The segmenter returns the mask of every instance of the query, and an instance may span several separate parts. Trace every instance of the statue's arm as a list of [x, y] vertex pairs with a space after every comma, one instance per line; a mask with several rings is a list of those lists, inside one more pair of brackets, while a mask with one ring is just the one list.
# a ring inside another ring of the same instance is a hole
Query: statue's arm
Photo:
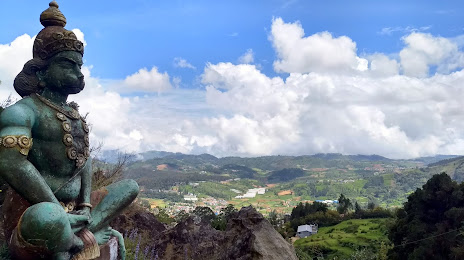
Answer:
[[[42, 202], [50, 202], [59, 203], [48, 185], [43, 178], [40, 173], [27, 159], [26, 155], [20, 152], [20, 148], [19, 144], [12, 147], [11, 143], [6, 140], [8, 136], [20, 137], [25, 135], [30, 141], [31, 135], [31, 130], [35, 122], [35, 113], [31, 108], [23, 104], [16, 104], [5, 109], [0, 115], [0, 138], [2, 138], [2, 142], [0, 145], [0, 176], [20, 195], [31, 203], [34, 204]], [[9, 138], [10, 142], [13, 139]]]
[[84, 167], [82, 176], [81, 181], [81, 190], [80, 197], [81, 203], [90, 203], [90, 197], [92, 186], [91, 188], [92, 172], [92, 160], [93, 159], [89, 158], [88, 159], [85, 166]]

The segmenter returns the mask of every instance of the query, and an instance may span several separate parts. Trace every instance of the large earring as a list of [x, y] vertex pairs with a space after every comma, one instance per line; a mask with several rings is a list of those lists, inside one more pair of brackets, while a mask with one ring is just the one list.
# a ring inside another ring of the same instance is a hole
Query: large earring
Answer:
[[43, 81], [39, 81], [39, 83], [38, 84], [40, 88], [45, 88], [46, 87], [46, 83]]

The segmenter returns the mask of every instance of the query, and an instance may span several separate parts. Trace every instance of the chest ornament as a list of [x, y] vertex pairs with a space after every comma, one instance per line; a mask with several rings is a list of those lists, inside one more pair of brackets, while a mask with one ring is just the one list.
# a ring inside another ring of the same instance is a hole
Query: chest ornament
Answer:
[[[64, 133], [62, 139], [62, 141], [66, 148], [66, 154], [67, 158], [74, 161], [77, 168], [83, 167], [90, 156], [89, 141], [89, 128], [84, 118], [80, 116], [77, 110], [71, 108], [71, 111], [67, 110], [55, 104], [49, 100], [37, 94], [34, 95], [43, 103], [56, 111], [56, 118], [61, 124]], [[83, 138], [81, 135], [81, 145], [76, 144], [76, 138], [80, 138], [73, 135], [73, 125], [81, 126], [84, 133]]]

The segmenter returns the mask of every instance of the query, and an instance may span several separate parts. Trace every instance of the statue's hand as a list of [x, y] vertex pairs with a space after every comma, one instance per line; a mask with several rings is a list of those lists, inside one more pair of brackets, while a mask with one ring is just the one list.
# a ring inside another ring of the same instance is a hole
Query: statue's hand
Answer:
[[89, 225], [92, 221], [91, 215], [90, 212], [90, 208], [86, 207], [83, 208], [83, 209], [76, 211], [72, 212], [72, 213], [77, 215], [86, 216], [88, 219], [88, 223]]
[[[84, 212], [78, 211], [76, 212], [68, 213], [67, 215], [72, 229], [75, 234], [77, 232], [89, 225], [91, 221], [90, 212]], [[78, 214], [81, 213], [83, 214]]]

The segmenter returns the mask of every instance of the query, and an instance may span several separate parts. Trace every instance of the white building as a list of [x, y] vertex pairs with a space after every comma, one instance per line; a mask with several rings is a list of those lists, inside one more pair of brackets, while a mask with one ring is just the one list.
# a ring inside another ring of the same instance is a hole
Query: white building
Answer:
[[184, 195], [184, 200], [189, 201], [198, 201], [198, 199], [196, 195]]
[[304, 238], [314, 234], [317, 234], [318, 228], [318, 226], [313, 224], [309, 225], [302, 225], [298, 226], [297, 233], [296, 235], [301, 238]]
[[236, 196], [235, 198], [254, 198], [258, 194], [260, 195], [265, 194], [265, 188], [256, 188], [254, 189], [248, 189], [247, 193], [243, 195]]

